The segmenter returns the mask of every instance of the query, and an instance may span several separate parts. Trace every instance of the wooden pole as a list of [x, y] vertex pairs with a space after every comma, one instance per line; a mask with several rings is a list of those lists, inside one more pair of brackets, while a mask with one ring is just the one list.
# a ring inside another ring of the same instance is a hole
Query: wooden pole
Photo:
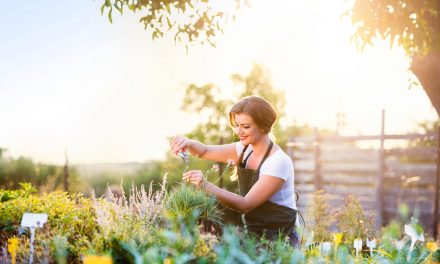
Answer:
[[315, 190], [319, 190], [323, 188], [322, 183], [321, 168], [320, 157], [321, 153], [320, 146], [320, 141], [321, 141], [318, 130], [315, 126], [314, 131], [314, 138], [315, 136], [314, 143], [314, 159], [315, 157], [314, 163], [315, 169], [314, 167], [315, 175]]
[[376, 225], [377, 227], [381, 227], [383, 222], [383, 213], [384, 209], [383, 202], [384, 201], [383, 196], [383, 187], [385, 167], [384, 143], [385, 139], [385, 111], [386, 110], [382, 109], [381, 126], [380, 143], [379, 156], [379, 160], [378, 177], [376, 183], [376, 206], [377, 210], [376, 217]]

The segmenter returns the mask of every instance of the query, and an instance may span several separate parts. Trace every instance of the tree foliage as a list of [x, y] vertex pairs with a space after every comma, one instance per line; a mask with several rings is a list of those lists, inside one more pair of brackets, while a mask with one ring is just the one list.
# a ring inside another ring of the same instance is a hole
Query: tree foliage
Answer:
[[195, 127], [196, 128], [187, 135], [190, 137], [194, 137], [208, 144], [218, 144], [222, 138], [231, 141], [232, 139], [232, 131], [228, 129], [229, 123], [227, 117], [227, 109], [232, 105], [232, 101], [233, 100], [221, 97], [221, 91], [219, 87], [214, 84], [211, 83], [200, 86], [195, 84], [191, 84], [186, 87], [186, 90], [182, 105], [182, 110], [191, 113], [198, 113], [206, 119], [200, 123]]
[[[14, 158], [6, 156], [0, 156], [0, 188], [7, 189], [15, 189], [20, 187], [20, 183], [30, 183], [42, 192], [48, 192], [63, 189], [63, 166], [60, 166], [40, 163], [36, 164], [30, 159], [22, 156], [17, 158]], [[69, 177], [70, 186], [69, 191], [74, 192], [81, 190], [83, 186], [79, 179], [77, 172], [74, 168], [70, 168], [69, 171], [70, 176]]]
[[389, 40], [392, 47], [395, 43], [405, 49], [408, 56], [412, 56], [412, 60], [411, 71], [416, 75], [437, 112], [440, 116], [440, 2], [435, 0], [355, 0], [353, 5], [347, 12], [356, 28], [353, 38], [359, 48], [363, 48], [367, 44], [373, 44], [373, 40], [377, 38]]
[[142, 13], [140, 21], [144, 26], [146, 30], [150, 29], [153, 40], [163, 37], [166, 32], [173, 34], [176, 42], [190, 43], [196, 41], [203, 43], [207, 42], [214, 46], [214, 37], [222, 31], [230, 16], [235, 17], [235, 14], [228, 14], [214, 7], [221, 5], [234, 4], [237, 11], [247, 1], [243, 0], [231, 0], [221, 3], [214, 3], [214, 1], [204, 0], [109, 0], [105, 0], [101, 7], [101, 13], [107, 12], [108, 20], [113, 22], [113, 11], [117, 11], [122, 15], [125, 9], [134, 13], [138, 12]]
[[408, 55], [427, 55], [430, 50], [440, 49], [440, 32], [439, 1], [429, 0], [356, 0], [351, 10], [352, 23], [356, 26], [356, 32], [353, 37], [362, 48], [366, 44], [372, 44], [372, 40], [377, 37], [390, 40], [391, 47], [395, 42], [404, 48]]
[[[189, 137], [196, 138], [207, 144], [219, 144], [222, 137], [225, 143], [233, 142], [233, 131], [230, 127], [228, 117], [228, 111], [231, 106], [241, 98], [250, 95], [257, 95], [262, 97], [269, 101], [275, 108], [279, 115], [279, 119], [284, 116], [285, 99], [283, 90], [276, 90], [273, 86], [271, 82], [269, 71], [260, 65], [255, 64], [252, 69], [247, 75], [235, 74], [231, 76], [232, 81], [236, 84], [235, 96], [232, 98], [225, 98], [221, 96], [221, 89], [215, 85], [211, 83], [200, 86], [193, 84], [187, 86], [185, 95], [182, 106], [182, 109], [188, 112], [199, 113], [205, 118], [205, 121], [201, 122], [195, 129], [188, 134]], [[278, 121], [273, 128], [276, 135], [281, 129]]]

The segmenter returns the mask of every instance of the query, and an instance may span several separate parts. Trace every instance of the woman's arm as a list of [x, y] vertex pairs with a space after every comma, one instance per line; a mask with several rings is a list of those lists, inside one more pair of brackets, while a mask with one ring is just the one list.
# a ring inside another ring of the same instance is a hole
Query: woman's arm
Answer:
[[182, 149], [188, 149], [191, 155], [204, 159], [213, 161], [222, 162], [226, 162], [230, 159], [237, 162], [238, 156], [236, 152], [236, 148], [235, 143], [220, 145], [206, 145], [196, 140], [192, 140], [182, 136], [178, 136], [171, 139], [170, 144], [171, 150], [176, 153]]
[[253, 186], [245, 197], [233, 193], [220, 188], [219, 187], [204, 180], [203, 175], [200, 171], [190, 171], [185, 173], [183, 179], [189, 181], [197, 186], [205, 189], [207, 193], [215, 195], [218, 200], [225, 206], [239, 211], [246, 214], [262, 204], [266, 201], [281, 188], [284, 183], [284, 180], [277, 177], [261, 175], [258, 181]]

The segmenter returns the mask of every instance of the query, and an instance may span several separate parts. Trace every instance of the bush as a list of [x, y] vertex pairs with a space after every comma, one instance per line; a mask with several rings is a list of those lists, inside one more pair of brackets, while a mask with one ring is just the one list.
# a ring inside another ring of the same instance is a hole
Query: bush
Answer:
[[338, 212], [336, 216], [339, 229], [343, 235], [344, 242], [349, 245], [353, 244], [354, 239], [359, 238], [364, 240], [368, 238], [370, 239], [374, 237], [374, 223], [373, 216], [367, 217], [364, 212], [362, 207], [358, 199], [352, 195], [348, 195], [344, 200], [344, 205]]
[[306, 218], [308, 222], [307, 228], [313, 232], [315, 241], [332, 241], [332, 236], [329, 230], [330, 227], [334, 221], [334, 216], [329, 211], [328, 196], [324, 190], [317, 190], [313, 195], [311, 200], [308, 205], [307, 209]]
[[[85, 198], [80, 195], [71, 195], [61, 192], [54, 192], [46, 195], [36, 196], [31, 185], [23, 185], [23, 190], [13, 191], [0, 191], [0, 197], [6, 197], [0, 205], [1, 242], [15, 235], [19, 237], [18, 263], [26, 263], [29, 256], [29, 232], [19, 233], [19, 223], [24, 212], [48, 213], [48, 222], [44, 228], [37, 229], [34, 259], [36, 263], [80, 263], [82, 255], [88, 254], [111, 255], [114, 263], [356, 263], [436, 263], [440, 258], [440, 251], [418, 242], [411, 251], [409, 242], [402, 232], [401, 222], [394, 222], [384, 229], [380, 238], [376, 236], [378, 245], [372, 256], [366, 250], [357, 257], [352, 249], [353, 238], [373, 238], [373, 222], [365, 216], [358, 200], [353, 197], [347, 197], [344, 205], [337, 215], [338, 225], [344, 237], [345, 244], [338, 245], [321, 242], [334, 240], [328, 231], [330, 215], [325, 204], [325, 192], [319, 192], [315, 194], [309, 209], [315, 219], [315, 226], [309, 226], [317, 233], [314, 241], [309, 246], [299, 249], [294, 248], [283, 238], [273, 241], [258, 237], [235, 227], [225, 226], [221, 237], [204, 231], [200, 225], [200, 220], [219, 221], [216, 205], [217, 201], [203, 192], [185, 184], [175, 186], [168, 195], [165, 177], [159, 191], [154, 191], [151, 184], [149, 189], [132, 187], [129, 193], [105, 198]], [[401, 246], [397, 247], [396, 240], [402, 240]], [[415, 219], [412, 225], [417, 227]]]
[[2, 227], [0, 231], [0, 243], [6, 241], [6, 238], [18, 235], [22, 216], [25, 212], [40, 213], [48, 213], [48, 222], [44, 229], [37, 229], [36, 236], [36, 241], [49, 245], [55, 235], [63, 236], [67, 239], [70, 245], [70, 251], [69, 260], [79, 260], [80, 254], [86, 252], [89, 247], [89, 242], [92, 241], [97, 225], [94, 219], [91, 200], [86, 198], [79, 194], [70, 195], [64, 192], [57, 191], [49, 194], [40, 196], [30, 193], [26, 189], [13, 192], [8, 197], [15, 197], [4, 202], [0, 203], [0, 226]]

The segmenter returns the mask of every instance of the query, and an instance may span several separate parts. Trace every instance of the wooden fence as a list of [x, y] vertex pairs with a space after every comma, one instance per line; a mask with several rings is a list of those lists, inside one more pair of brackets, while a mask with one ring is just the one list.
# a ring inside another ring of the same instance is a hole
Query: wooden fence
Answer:
[[343, 200], [347, 195], [352, 194], [358, 198], [367, 213], [374, 213], [376, 217], [376, 224], [380, 226], [388, 223], [398, 212], [399, 203], [407, 203], [412, 213], [418, 212], [420, 221], [431, 234], [437, 237], [439, 212], [438, 213], [439, 159], [439, 137], [438, 133], [425, 134], [385, 135], [382, 124], [382, 133], [378, 135], [364, 136], [321, 136], [316, 131], [313, 137], [293, 137], [288, 140], [288, 154], [293, 158], [295, 169], [295, 188], [302, 194], [298, 205], [300, 209], [304, 209], [315, 190], [324, 189], [329, 195], [329, 206], [335, 209], [343, 205]]

